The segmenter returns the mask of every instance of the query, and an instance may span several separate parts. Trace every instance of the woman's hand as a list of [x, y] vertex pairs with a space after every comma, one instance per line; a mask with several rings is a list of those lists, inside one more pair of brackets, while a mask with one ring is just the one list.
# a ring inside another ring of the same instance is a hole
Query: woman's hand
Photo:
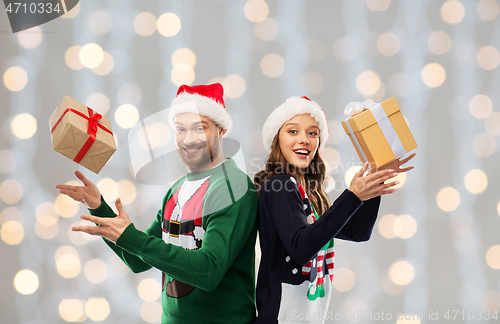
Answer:
[[56, 188], [59, 189], [61, 194], [64, 194], [76, 201], [84, 203], [89, 209], [94, 209], [98, 208], [101, 204], [101, 195], [99, 190], [96, 185], [86, 178], [80, 171], [76, 171], [75, 174], [78, 179], [85, 185], [83, 186], [61, 185], [57, 185]]
[[387, 189], [399, 183], [398, 181], [391, 182], [387, 184], [383, 184], [383, 182], [391, 178], [395, 177], [398, 173], [392, 169], [380, 171], [364, 176], [363, 175], [366, 171], [368, 167], [368, 161], [355, 175], [350, 184], [349, 189], [351, 191], [362, 201], [365, 201], [378, 196], [388, 194], [395, 192], [395, 189]]
[[402, 157], [401, 157], [390, 162], [384, 165], [379, 168], [374, 168], [370, 169], [368, 173], [371, 174], [375, 173], [375, 172], [383, 170], [392, 169], [397, 173], [406, 172], [411, 170], [415, 167], [412, 166], [404, 168], [401, 168], [401, 165], [405, 164], [415, 157], [416, 153], [414, 153], [401, 160]]

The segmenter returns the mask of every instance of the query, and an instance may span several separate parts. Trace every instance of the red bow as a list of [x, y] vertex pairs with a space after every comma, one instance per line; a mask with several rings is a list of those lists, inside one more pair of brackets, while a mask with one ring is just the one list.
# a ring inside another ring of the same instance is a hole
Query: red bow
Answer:
[[88, 121], [89, 121], [88, 125], [88, 128], [87, 133], [90, 134], [94, 133], [94, 135], [97, 131], [97, 125], [101, 125], [97, 122], [102, 119], [102, 115], [96, 112], [95, 113], [88, 107], [87, 106], [89, 114]]
[[91, 108], [87, 107], [89, 115], [88, 117], [79, 111], [72, 108], [67, 108], [51, 129], [51, 134], [68, 111], [70, 111], [88, 120], [88, 126], [87, 133], [90, 135], [88, 139], [76, 156], [73, 161], [80, 164], [80, 162], [86, 154], [96, 139], [96, 135], [98, 127], [102, 129], [112, 135], [114, 134], [108, 129], [98, 122], [98, 121], [102, 119], [102, 115], [98, 113], [94, 113]]

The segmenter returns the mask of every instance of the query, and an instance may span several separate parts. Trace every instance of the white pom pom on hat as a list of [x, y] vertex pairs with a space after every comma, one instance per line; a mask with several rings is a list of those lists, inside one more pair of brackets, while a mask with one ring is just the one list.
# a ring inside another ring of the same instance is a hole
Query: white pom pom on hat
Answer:
[[324, 147], [329, 135], [328, 126], [325, 113], [323, 111], [317, 103], [304, 96], [305, 97], [292, 97], [288, 99], [271, 113], [265, 122], [262, 133], [262, 138], [265, 149], [270, 153], [273, 140], [284, 123], [297, 115], [308, 114], [315, 119], [318, 124], [320, 132], [319, 136], [320, 140], [320, 145], [319, 150], [321, 151]]
[[322, 187], [327, 193], [335, 189], [335, 181], [332, 176], [328, 174], [325, 178], [324, 182], [323, 183]]

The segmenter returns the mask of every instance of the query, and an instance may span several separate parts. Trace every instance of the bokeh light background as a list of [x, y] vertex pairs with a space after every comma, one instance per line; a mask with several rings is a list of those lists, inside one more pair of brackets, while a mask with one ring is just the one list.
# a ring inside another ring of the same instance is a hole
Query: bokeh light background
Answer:
[[[331, 135], [323, 154], [338, 185], [329, 195], [335, 200], [361, 164], [340, 125], [346, 103], [371, 98], [377, 102], [395, 95], [419, 145], [412, 172], [398, 176], [401, 182], [397, 193], [383, 197], [379, 218], [369, 243], [336, 242], [336, 271], [330, 311], [338, 313], [360, 310], [370, 313], [419, 313], [425, 315], [438, 310], [491, 311], [500, 310], [500, 185], [499, 180], [500, 92], [500, 8], [497, 0], [406, 1], [384, 0], [234, 0], [228, 1], [188, 0], [176, 1], [86, 0], [62, 18], [13, 35], [5, 13], [0, 13], [0, 235], [0, 322], [5, 323], [158, 323], [161, 310], [160, 273], [155, 269], [134, 276], [101, 240], [69, 231], [87, 209], [58, 194], [56, 183], [76, 183], [73, 172], [77, 168], [98, 185], [110, 206], [119, 195], [137, 227], [145, 230], [155, 216], [167, 186], [144, 185], [133, 179], [127, 142], [128, 130], [142, 119], [168, 107], [180, 84], [223, 83], [226, 105], [236, 127], [230, 136], [241, 143], [250, 177], [260, 168], [266, 156], [259, 134], [269, 112], [290, 96], [308, 95], [326, 110]], [[66, 93], [110, 118], [119, 149], [98, 176], [52, 151], [48, 119]], [[166, 145], [171, 139], [169, 126], [158, 122], [150, 134], [152, 147]], [[455, 323], [476, 323], [466, 316]]]

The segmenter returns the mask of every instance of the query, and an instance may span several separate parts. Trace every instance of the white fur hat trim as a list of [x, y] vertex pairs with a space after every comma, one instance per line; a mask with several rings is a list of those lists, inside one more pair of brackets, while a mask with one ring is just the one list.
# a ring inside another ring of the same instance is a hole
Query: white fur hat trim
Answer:
[[320, 136], [320, 145], [319, 150], [321, 151], [324, 147], [329, 135], [326, 117], [324, 113], [316, 102], [299, 97], [291, 97], [284, 103], [275, 109], [268, 117], [264, 125], [262, 133], [262, 138], [265, 149], [269, 152], [271, 151], [271, 146], [274, 138], [284, 123], [295, 116], [303, 114], [308, 114], [312, 116], [318, 124], [320, 131], [319, 138]]
[[174, 128], [174, 124], [173, 122], [176, 115], [183, 113], [191, 113], [196, 114], [210, 118], [217, 125], [227, 130], [224, 136], [228, 135], [232, 129], [233, 124], [231, 119], [225, 108], [220, 104], [210, 98], [196, 94], [192, 94], [185, 92], [178, 95], [172, 102], [168, 117], [171, 127]]

